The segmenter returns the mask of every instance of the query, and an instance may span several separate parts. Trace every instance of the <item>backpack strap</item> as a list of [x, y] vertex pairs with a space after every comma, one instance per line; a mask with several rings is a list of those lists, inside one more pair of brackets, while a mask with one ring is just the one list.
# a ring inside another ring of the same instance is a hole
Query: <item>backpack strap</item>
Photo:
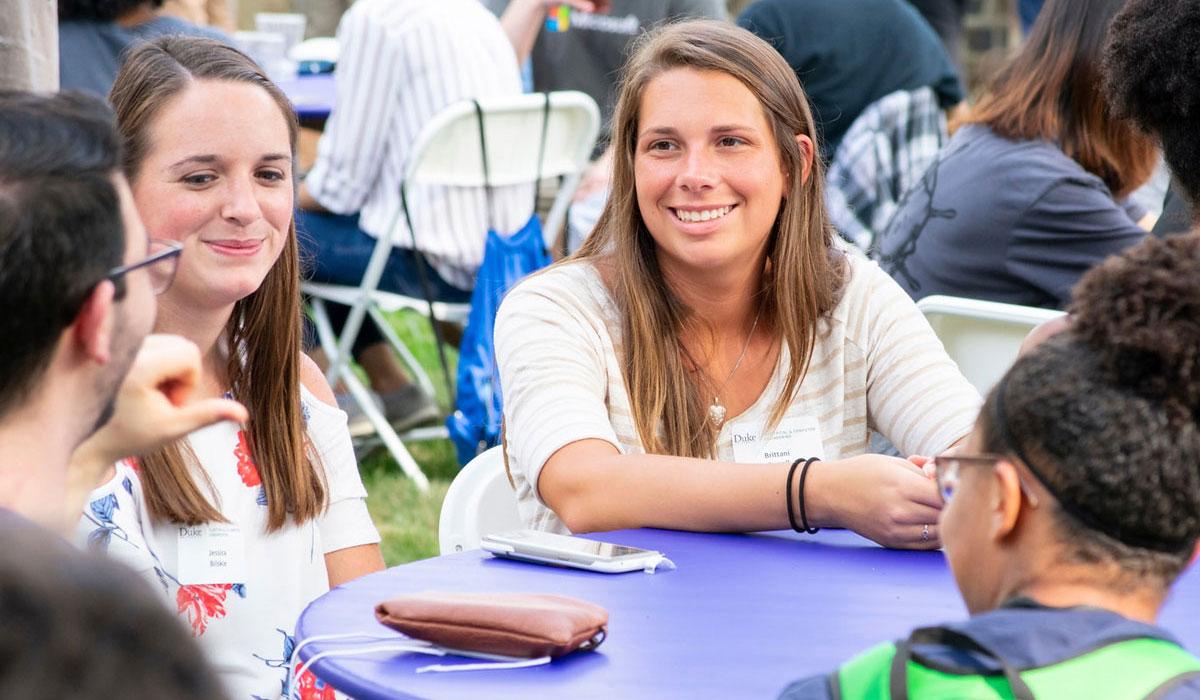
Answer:
[[498, 230], [495, 218], [495, 212], [494, 197], [491, 183], [487, 144], [485, 132], [485, 119], [482, 107], [477, 99], [472, 100], [476, 115], [480, 147], [481, 159], [489, 227], [493, 229]]
[[907, 640], [897, 643], [889, 673], [889, 690], [892, 700], [908, 700], [908, 663], [913, 660], [913, 646], [920, 644], [937, 645], [982, 655], [996, 662], [1001, 668], [1014, 700], [1036, 700], [1034, 695], [1017, 670], [996, 652], [965, 633], [945, 627], [937, 626], [915, 629]]
[[543, 93], [542, 125], [539, 144], [539, 150], [536, 171], [536, 175], [533, 186], [533, 215], [536, 216], [537, 212], [538, 193], [542, 175], [549, 122], [550, 110], [550, 92]]

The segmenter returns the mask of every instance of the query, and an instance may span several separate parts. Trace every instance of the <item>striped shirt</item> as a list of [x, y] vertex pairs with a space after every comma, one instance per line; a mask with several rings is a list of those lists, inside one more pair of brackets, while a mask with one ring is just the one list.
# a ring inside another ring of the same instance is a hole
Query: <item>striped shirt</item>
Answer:
[[[316, 163], [305, 179], [310, 193], [325, 208], [338, 214], [360, 213], [359, 226], [372, 237], [385, 235], [401, 208], [400, 186], [407, 161], [421, 129], [448, 105], [464, 99], [503, 97], [522, 93], [520, 76], [513, 49], [496, 18], [476, 0], [359, 0], [344, 15], [337, 34], [341, 49], [336, 75], [336, 105], [319, 143]], [[469, 290], [480, 263], [489, 223], [501, 233], [516, 231], [530, 218], [533, 204], [532, 184], [495, 188], [495, 221], [489, 216], [482, 187], [411, 187], [409, 201], [418, 246], [446, 281]], [[402, 219], [398, 219], [394, 245], [412, 248], [412, 239]]]
[[[495, 343], [503, 389], [508, 459], [516, 484], [521, 516], [529, 527], [567, 533], [567, 529], [540, 498], [535, 488], [543, 465], [562, 446], [588, 438], [608, 441], [624, 454], [645, 453], [633, 421], [621, 366], [620, 318], [613, 299], [590, 262], [564, 263], [519, 285], [505, 298], [496, 320]], [[875, 263], [849, 256], [849, 277], [837, 307], [819, 321], [810, 366], [782, 421], [816, 420], [824, 460], [840, 459], [867, 453], [871, 430], [884, 434], [905, 454], [937, 454], [970, 432], [980, 405], [980, 395], [964, 378], [910, 298]], [[720, 461], [736, 461], [732, 435], [737, 425], [763, 427], [784, 386], [790, 353], [784, 342], [775, 371], [757, 401], [741, 415], [728, 419], [718, 435], [717, 454]]]

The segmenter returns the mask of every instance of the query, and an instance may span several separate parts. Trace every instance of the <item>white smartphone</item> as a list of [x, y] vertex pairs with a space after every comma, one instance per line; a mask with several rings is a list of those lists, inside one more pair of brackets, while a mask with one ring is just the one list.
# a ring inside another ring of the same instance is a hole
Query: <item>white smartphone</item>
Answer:
[[619, 573], [642, 570], [657, 563], [662, 557], [660, 552], [565, 535], [525, 529], [486, 535], [481, 540], [481, 547], [495, 556], [537, 563], [576, 568], [607, 573]]

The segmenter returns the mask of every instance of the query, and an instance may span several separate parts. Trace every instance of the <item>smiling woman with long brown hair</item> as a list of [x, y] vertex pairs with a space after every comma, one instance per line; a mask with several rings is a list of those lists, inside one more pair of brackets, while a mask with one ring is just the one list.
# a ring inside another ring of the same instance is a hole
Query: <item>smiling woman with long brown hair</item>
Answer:
[[497, 318], [496, 345], [505, 401], [507, 455], [526, 523], [540, 529], [588, 531], [647, 526], [697, 530], [744, 531], [788, 527], [846, 526], [890, 547], [936, 547], [939, 499], [932, 483], [910, 461], [867, 453], [871, 430], [881, 432], [910, 454], [932, 454], [966, 436], [980, 397], [958, 372], [911, 301], [874, 265], [835, 250], [823, 207], [822, 175], [810, 109], [794, 74], [774, 49], [745, 30], [718, 22], [694, 21], [668, 26], [646, 35], [627, 64], [613, 124], [613, 193], [592, 237], [575, 257], [517, 286], [504, 301]]
[[202, 361], [197, 391], [210, 396], [232, 395], [245, 405], [251, 419], [243, 426], [225, 422], [198, 432], [131, 465], [118, 465], [115, 477], [92, 496], [82, 531], [87, 541], [127, 560], [161, 586], [224, 677], [232, 697], [278, 697], [287, 677], [291, 631], [302, 608], [331, 587], [383, 566], [342, 412], [322, 374], [301, 353], [298, 249], [293, 214], [296, 119], [286, 98], [248, 57], [224, 44], [206, 39], [169, 37], [136, 47], [127, 57], [111, 93], [124, 148], [124, 166], [141, 219], [155, 235], [184, 246], [173, 287], [160, 297], [156, 330], [185, 336], [200, 348]]

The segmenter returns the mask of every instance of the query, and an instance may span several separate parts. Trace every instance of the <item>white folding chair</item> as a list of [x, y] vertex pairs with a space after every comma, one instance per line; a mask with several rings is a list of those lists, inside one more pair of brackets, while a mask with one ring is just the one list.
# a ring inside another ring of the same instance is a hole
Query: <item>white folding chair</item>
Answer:
[[487, 534], [523, 528], [523, 524], [518, 513], [516, 494], [508, 479], [503, 463], [502, 444], [485, 451], [470, 461], [459, 473], [449, 487], [442, 508], [439, 521], [439, 548], [442, 555], [480, 547], [480, 539]]
[[[331, 364], [326, 374], [331, 384], [341, 380], [376, 430], [377, 435], [402, 468], [423, 493], [429, 483], [401, 441], [443, 438], [448, 434], [444, 427], [418, 429], [397, 435], [350, 366], [350, 352], [364, 320], [371, 319], [425, 391], [433, 395], [432, 381], [386, 320], [384, 313], [408, 308], [432, 314], [434, 320], [463, 324], [469, 313], [470, 305], [433, 302], [379, 290], [378, 285], [394, 243], [400, 242], [402, 214], [399, 210], [387, 235], [380, 236], [358, 287], [307, 282], [301, 288], [309, 297], [319, 341]], [[493, 187], [532, 183], [537, 176], [561, 178], [560, 186], [543, 226], [549, 247], [566, 216], [566, 212], [599, 132], [599, 111], [594, 101], [583, 92], [563, 91], [546, 95], [530, 94], [478, 101], [483, 113], [489, 171], [487, 180]], [[416, 186], [481, 186], [485, 184], [478, 118], [474, 101], [466, 100], [449, 105], [421, 130], [406, 165], [401, 194]], [[340, 336], [333, 331], [324, 303], [335, 302], [352, 307]], [[437, 232], [416, 231], [417, 239]], [[481, 249], [486, 236], [481, 230], [479, 238]], [[544, 150], [542, 144], [545, 119]]]
[[1042, 323], [1062, 315], [1063, 311], [940, 295], [924, 297], [917, 304], [952, 358], [967, 379], [982, 393], [989, 391], [1016, 359], [1021, 343], [1031, 330]]

